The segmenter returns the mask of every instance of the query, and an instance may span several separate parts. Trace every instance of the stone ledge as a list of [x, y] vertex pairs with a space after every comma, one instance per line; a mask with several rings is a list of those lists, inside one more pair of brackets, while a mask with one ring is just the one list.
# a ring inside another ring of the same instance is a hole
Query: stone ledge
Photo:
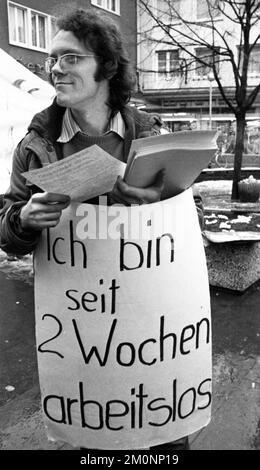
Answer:
[[209, 279], [210, 285], [242, 292], [260, 279], [260, 242], [240, 242], [235, 243], [209, 243], [205, 248]]

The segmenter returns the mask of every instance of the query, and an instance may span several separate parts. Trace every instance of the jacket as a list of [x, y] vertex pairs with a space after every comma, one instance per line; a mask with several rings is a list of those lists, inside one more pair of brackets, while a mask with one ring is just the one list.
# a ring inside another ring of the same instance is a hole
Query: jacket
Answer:
[[[39, 113], [35, 115], [29, 127], [26, 135], [18, 145], [14, 153], [13, 164], [10, 186], [3, 199], [3, 207], [0, 213], [0, 248], [9, 253], [13, 253], [19, 255], [24, 255], [33, 251], [36, 247], [40, 236], [40, 232], [23, 230], [20, 225], [19, 216], [22, 206], [26, 204], [34, 192], [39, 192], [38, 188], [25, 181], [27, 180], [20, 174], [26, 171], [32, 170], [54, 162], [63, 158], [62, 153], [62, 145], [56, 141], [61, 133], [63, 117], [65, 111], [65, 107], [61, 107], [54, 101], [51, 106]], [[133, 107], [125, 106], [121, 112], [126, 128], [123, 152], [123, 159], [126, 162], [132, 140], [155, 134], [159, 134], [162, 122], [159, 116], [140, 111]], [[201, 215], [201, 198], [195, 195], [195, 201], [199, 215]]]

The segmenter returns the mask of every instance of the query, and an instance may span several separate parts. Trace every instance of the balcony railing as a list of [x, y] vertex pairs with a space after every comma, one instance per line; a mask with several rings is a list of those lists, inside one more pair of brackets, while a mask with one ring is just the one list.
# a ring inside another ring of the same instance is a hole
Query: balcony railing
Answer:
[[[198, 75], [197, 76], [196, 71], [188, 72], [187, 76], [179, 71], [167, 72], [144, 72], [140, 73], [140, 82], [142, 91], [157, 90], [172, 90], [180, 88], [192, 88], [196, 89], [203, 88], [209, 88], [209, 83], [208, 76]], [[260, 74], [256, 73], [248, 73], [248, 86], [257, 86], [260, 78]], [[231, 75], [222, 73], [221, 78], [222, 85], [227, 87], [235, 85]], [[216, 82], [213, 82], [213, 87], [217, 87]]]
[[172, 71], [174, 72], [143, 72], [141, 76], [142, 78], [142, 87], [143, 91], [157, 89], [170, 89], [179, 87], [181, 82], [183, 79], [180, 72]]

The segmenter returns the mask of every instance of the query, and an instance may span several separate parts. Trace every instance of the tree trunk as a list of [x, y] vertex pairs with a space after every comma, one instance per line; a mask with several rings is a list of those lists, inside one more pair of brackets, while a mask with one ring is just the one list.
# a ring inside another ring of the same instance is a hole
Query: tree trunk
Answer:
[[234, 158], [234, 169], [233, 180], [231, 200], [239, 200], [238, 183], [241, 178], [241, 171], [243, 154], [244, 144], [244, 138], [246, 122], [246, 118], [244, 114], [240, 114], [236, 116], [236, 123], [237, 127], [236, 134], [236, 140]]

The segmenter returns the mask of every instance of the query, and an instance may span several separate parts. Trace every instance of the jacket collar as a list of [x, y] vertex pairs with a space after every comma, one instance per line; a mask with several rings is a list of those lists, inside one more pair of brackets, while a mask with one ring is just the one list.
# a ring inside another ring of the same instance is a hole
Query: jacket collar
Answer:
[[[126, 162], [129, 152], [132, 140], [150, 135], [159, 133], [159, 130], [162, 125], [161, 118], [157, 115], [151, 115], [143, 111], [140, 111], [134, 107], [126, 105], [120, 111], [124, 121], [125, 125], [124, 152], [124, 161]], [[55, 98], [52, 104], [47, 108], [34, 116], [30, 125], [28, 131], [34, 130], [43, 138], [54, 146], [58, 154], [58, 158], [62, 158], [61, 149], [61, 144], [56, 142], [61, 134], [63, 118], [66, 108], [58, 105]]]
[[[83, 132], [75, 120], [70, 109], [71, 108], [66, 108], [65, 112], [63, 116], [62, 130], [61, 134], [58, 139], [58, 142], [65, 143], [69, 142], [78, 132]], [[111, 131], [117, 134], [124, 140], [125, 134], [125, 125], [124, 121], [120, 112], [117, 112], [115, 116], [110, 120], [108, 129], [105, 133], [111, 132]]]
[[42, 137], [54, 144], [57, 140], [61, 133], [62, 124], [63, 118], [66, 108], [59, 106], [56, 102], [56, 97], [52, 104], [47, 108], [40, 112], [35, 115], [30, 124], [28, 128], [28, 131], [34, 130]]

